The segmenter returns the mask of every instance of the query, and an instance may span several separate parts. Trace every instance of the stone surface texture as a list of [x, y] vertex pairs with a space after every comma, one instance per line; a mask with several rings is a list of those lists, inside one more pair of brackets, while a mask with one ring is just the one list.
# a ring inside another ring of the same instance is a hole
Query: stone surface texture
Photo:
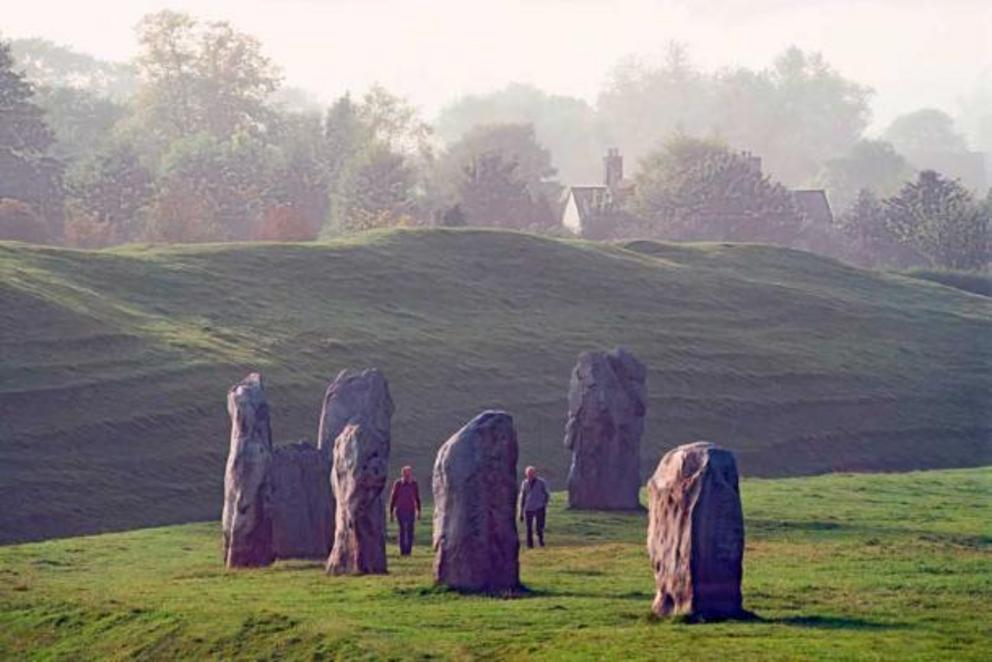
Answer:
[[227, 402], [231, 423], [230, 447], [225, 473], [222, 521], [225, 564], [230, 568], [264, 566], [274, 562], [272, 510], [269, 473], [273, 452], [268, 408], [261, 375], [253, 373], [229, 390]]
[[433, 520], [434, 573], [436, 582], [464, 592], [500, 593], [519, 589], [519, 544], [515, 515], [517, 481], [516, 468], [518, 452], [517, 439], [512, 417], [503, 411], [485, 411], [473, 419], [444, 443], [438, 452], [433, 474], [434, 515]]
[[646, 410], [646, 367], [626, 350], [618, 348], [610, 352], [585, 352], [581, 354], [571, 376], [568, 399], [568, 414], [564, 444], [573, 454], [568, 480], [568, 503], [570, 508], [581, 509], [626, 510], [640, 509], [640, 445]]
[[659, 616], [675, 615], [706, 619], [743, 617], [741, 586], [744, 546], [744, 527], [736, 464], [733, 453], [709, 442], [697, 442], [675, 448], [663, 457], [648, 484], [649, 515], [647, 549], [655, 574], [657, 591], [652, 609]]
[[272, 493], [273, 544], [276, 557], [280, 559], [326, 559], [331, 550], [333, 539], [333, 517], [331, 487], [328, 483], [329, 465], [321, 452], [313, 443], [302, 442], [275, 448], [270, 467], [270, 478]]
[[394, 407], [386, 380], [377, 369], [360, 371], [343, 371], [327, 389], [319, 433], [319, 448], [325, 453], [332, 448], [331, 479], [335, 501], [335, 530], [333, 547], [327, 561], [326, 569], [329, 574], [375, 574], [387, 572], [385, 548], [386, 517], [383, 491], [387, 482], [390, 447], [390, 423]]

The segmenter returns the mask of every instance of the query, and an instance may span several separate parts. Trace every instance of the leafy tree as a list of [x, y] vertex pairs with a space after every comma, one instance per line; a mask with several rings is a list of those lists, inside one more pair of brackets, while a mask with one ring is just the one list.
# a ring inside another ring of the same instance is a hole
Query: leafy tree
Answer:
[[639, 161], [655, 144], [674, 132], [697, 137], [717, 136], [728, 143], [761, 154], [768, 171], [795, 185], [814, 176], [823, 160], [840, 155], [856, 142], [868, 124], [870, 90], [840, 76], [817, 54], [810, 54], [792, 47], [776, 58], [772, 66], [760, 71], [740, 69], [708, 74], [693, 67], [682, 47], [671, 46], [664, 64], [654, 67], [630, 60], [616, 67], [597, 104], [614, 144], [621, 145], [630, 157]]
[[884, 132], [883, 138], [893, 144], [898, 151], [907, 154], [948, 151], [957, 152], [966, 151], [967, 146], [963, 136], [956, 131], [953, 119], [941, 110], [926, 108], [897, 117]]
[[779, 184], [773, 182], [746, 156], [732, 152], [719, 142], [676, 135], [644, 160], [635, 179], [635, 192], [630, 204], [633, 211], [646, 222], [646, 231], [651, 235], [676, 240], [759, 241], [789, 245], [799, 234], [802, 218], [790, 193]]
[[254, 37], [238, 32], [227, 22], [201, 22], [187, 14], [165, 10], [144, 17], [137, 28], [141, 51], [137, 64], [142, 83], [138, 93], [139, 108], [143, 118], [142, 126], [154, 133], [157, 140], [165, 143], [198, 133], [205, 133], [220, 139], [227, 139], [239, 133], [255, 134], [272, 119], [265, 101], [278, 86], [279, 76], [273, 64], [261, 52], [260, 43]]
[[415, 209], [414, 189], [415, 175], [404, 156], [393, 152], [383, 145], [376, 145], [363, 153], [354, 163], [350, 164], [333, 204], [336, 209], [341, 229], [353, 231], [392, 226], [414, 225], [413, 213]]
[[874, 191], [862, 188], [858, 193], [853, 204], [836, 217], [838, 228], [847, 239], [847, 250], [840, 256], [863, 266], [883, 266], [891, 268], [904, 268], [920, 264], [922, 260], [921, 256], [910, 247], [900, 242], [890, 229], [888, 224], [885, 204]]
[[896, 193], [904, 182], [913, 176], [913, 167], [888, 143], [883, 141], [863, 139], [857, 142], [849, 151], [842, 156], [826, 161], [816, 179], [817, 184], [826, 189], [833, 207], [838, 210], [844, 210], [855, 204], [862, 190], [870, 191], [876, 196], [888, 196]]
[[844, 153], [854, 145], [867, 126], [870, 113], [868, 103], [871, 91], [841, 76], [817, 53], [807, 53], [792, 46], [777, 57], [770, 68], [757, 73], [743, 70], [718, 75], [719, 93], [715, 95], [715, 103], [719, 111], [713, 130], [731, 144], [744, 147], [761, 155], [767, 170], [782, 180], [796, 185], [814, 176], [823, 161]]
[[468, 224], [497, 225], [521, 228], [547, 227], [557, 222], [550, 202], [559, 196], [560, 186], [552, 180], [556, 172], [552, 165], [550, 152], [538, 143], [532, 125], [505, 124], [475, 127], [445, 152], [438, 162], [438, 177], [446, 197], [459, 202]]
[[557, 194], [557, 187], [549, 189], [548, 185], [557, 174], [552, 162], [551, 152], [536, 141], [534, 126], [527, 124], [494, 124], [474, 127], [459, 140], [448, 148], [439, 164], [439, 170], [443, 178], [451, 178], [480, 155], [487, 153], [500, 153], [504, 161], [515, 163], [516, 176], [524, 182], [528, 193], [535, 198], [543, 196], [549, 192]]
[[518, 162], [507, 158], [502, 151], [488, 151], [474, 156], [463, 167], [463, 175], [458, 181], [457, 189], [458, 209], [463, 212], [465, 224], [478, 226], [532, 229], [547, 227], [553, 219], [551, 208], [544, 198], [533, 198], [528, 190], [528, 181], [518, 173]]
[[291, 205], [275, 205], [264, 210], [258, 223], [253, 230], [251, 238], [260, 241], [307, 241], [315, 239], [319, 230], [319, 225], [315, 226], [312, 219], [303, 210]]
[[278, 162], [272, 147], [254, 139], [222, 140], [208, 134], [200, 133], [174, 143], [163, 160], [149, 214], [147, 236], [150, 240], [171, 242], [234, 241], [250, 239], [261, 215], [272, 202], [273, 165]]
[[320, 114], [282, 113], [278, 119], [277, 128], [271, 137], [275, 149], [270, 156], [275, 160], [272, 166], [272, 181], [268, 193], [274, 207], [264, 215], [264, 224], [271, 229], [260, 231], [260, 237], [268, 240], [285, 239], [299, 240], [315, 238], [328, 215], [330, 207], [329, 191], [336, 175], [334, 156], [325, 141], [324, 124]]
[[437, 135], [449, 145], [458, 141], [477, 126], [499, 124], [533, 124], [536, 140], [551, 151], [563, 179], [570, 182], [599, 182], [602, 176], [601, 158], [608, 144], [603, 125], [595, 111], [586, 101], [568, 96], [551, 95], [533, 86], [515, 83], [489, 94], [464, 96], [442, 109], [435, 122]]
[[15, 70], [9, 44], [0, 41], [0, 197], [24, 201], [44, 218], [49, 227], [48, 236], [60, 235], [62, 197], [61, 182], [62, 164], [48, 155], [55, 139], [45, 120], [43, 110], [32, 99], [34, 90], [23, 74]]
[[323, 234], [396, 225], [414, 225], [429, 215], [423, 208], [424, 192], [430, 189], [432, 183], [426, 180], [434, 159], [430, 139], [430, 129], [407, 102], [376, 85], [356, 104], [347, 95], [338, 100], [325, 117], [325, 144], [330, 182], [330, 217]]
[[648, 154], [652, 145], [659, 143], [674, 132], [698, 136], [711, 134], [716, 123], [716, 114], [719, 110], [714, 102], [716, 88], [714, 78], [703, 73], [692, 64], [684, 45], [672, 42], [668, 46], [664, 61], [658, 66], [633, 58], [623, 59], [611, 70], [606, 85], [598, 96], [597, 105], [607, 137], [613, 144], [622, 145], [631, 161], [636, 162]]
[[128, 241], [138, 237], [143, 227], [143, 213], [152, 196], [153, 186], [152, 174], [142, 164], [132, 145], [118, 144], [97, 153], [73, 166], [68, 174], [66, 185], [71, 197], [70, 203], [74, 207], [72, 216], [80, 223], [80, 215], [85, 216], [87, 223], [96, 224], [84, 233], [76, 227], [76, 235], [97, 236], [107, 243]]
[[51, 240], [48, 226], [44, 219], [40, 216], [27, 204], [21, 201], [7, 198], [0, 198], [0, 240], [21, 241], [35, 243], [45, 243]]
[[371, 141], [384, 146], [394, 152], [429, 157], [432, 148], [429, 141], [432, 131], [430, 126], [421, 120], [415, 108], [402, 98], [394, 95], [380, 85], [373, 85], [363, 98], [356, 110], [357, 117], [365, 128]]
[[35, 100], [44, 111], [47, 124], [51, 127], [55, 138], [51, 151], [54, 156], [67, 163], [93, 154], [109, 147], [113, 143], [115, 129], [119, 123], [127, 117], [128, 109], [124, 104], [95, 94], [87, 90], [70, 87], [41, 87], [36, 90]]
[[917, 251], [927, 259], [930, 266], [953, 269], [980, 269], [988, 266], [992, 247], [992, 221], [987, 211], [977, 204], [968, 190], [955, 181], [947, 179], [933, 171], [922, 171], [915, 181], [908, 182], [899, 193], [886, 201], [886, 225], [898, 240]]
[[134, 66], [128, 63], [105, 61], [40, 38], [14, 39], [11, 43], [13, 53], [28, 79], [41, 88], [72, 89], [88, 93], [102, 99], [108, 99], [118, 103], [127, 102], [135, 93], [138, 86], [137, 72]]
[[351, 99], [350, 95], [346, 94], [340, 98], [328, 109], [324, 120], [323, 137], [325, 152], [330, 159], [329, 166], [334, 176], [367, 145], [371, 138], [365, 125], [359, 115], [358, 107]]

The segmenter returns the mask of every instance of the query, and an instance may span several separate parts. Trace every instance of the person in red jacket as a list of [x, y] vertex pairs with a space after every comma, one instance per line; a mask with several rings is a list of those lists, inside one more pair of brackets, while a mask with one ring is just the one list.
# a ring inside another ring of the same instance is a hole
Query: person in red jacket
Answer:
[[414, 537], [414, 519], [421, 519], [421, 504], [417, 482], [412, 475], [412, 469], [409, 465], [401, 468], [401, 478], [395, 481], [392, 488], [389, 507], [390, 521], [397, 520], [399, 524], [399, 533], [398, 540], [401, 555], [406, 556], [411, 554]]

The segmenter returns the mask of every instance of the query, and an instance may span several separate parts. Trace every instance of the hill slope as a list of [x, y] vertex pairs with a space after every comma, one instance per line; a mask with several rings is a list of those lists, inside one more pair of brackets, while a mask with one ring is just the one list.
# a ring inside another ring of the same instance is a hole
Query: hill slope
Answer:
[[552, 498], [547, 548], [521, 552], [521, 579], [533, 593], [515, 600], [460, 596], [432, 589], [429, 520], [419, 527], [413, 557], [399, 558], [390, 540], [388, 576], [327, 577], [318, 563], [285, 562], [263, 570], [225, 572], [219, 555], [219, 525], [215, 522], [3, 547], [0, 555], [0, 657], [187, 659], [440, 659], [799, 659], [986, 660], [992, 637], [992, 511], [992, 468], [882, 475], [840, 475], [741, 482], [748, 541], [744, 561], [744, 605], [762, 619], [754, 622], [685, 625], [648, 620], [655, 585], [644, 546], [646, 515], [565, 512], [561, 492]]
[[989, 395], [992, 384], [992, 315], [988, 299], [922, 281], [864, 271], [800, 252], [750, 245], [669, 245], [641, 241], [622, 246], [552, 240], [522, 234], [473, 230], [380, 232], [331, 243], [120, 248], [96, 253], [0, 243], [0, 504], [0, 542], [217, 517], [227, 442], [226, 389], [251, 369], [266, 375], [276, 438], [284, 442], [314, 437], [324, 385], [343, 367], [379, 366], [389, 377], [395, 401], [393, 467], [411, 461], [425, 480], [440, 442], [485, 406], [507, 408], [518, 422], [522, 463], [537, 464], [561, 487], [569, 457], [562, 447], [566, 389], [571, 368], [579, 351], [624, 344], [649, 365], [649, 418], [643, 446], [643, 471], [650, 471], [664, 449], [687, 440], [707, 438], [734, 448], [747, 475], [780, 475], [852, 469], [901, 469], [991, 463]]

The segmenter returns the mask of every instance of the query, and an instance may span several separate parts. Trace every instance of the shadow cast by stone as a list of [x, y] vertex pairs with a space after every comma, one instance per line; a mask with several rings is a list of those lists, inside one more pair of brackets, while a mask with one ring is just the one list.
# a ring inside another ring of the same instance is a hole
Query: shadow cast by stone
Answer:
[[652, 593], [641, 591], [632, 591], [614, 595], [599, 593], [565, 590], [527, 589], [527, 595], [523, 597], [544, 598], [573, 598], [588, 599], [611, 600], [629, 600], [641, 602], [651, 600], [653, 596]]
[[697, 625], [711, 623], [736, 622], [766, 622], [758, 615], [748, 610], [742, 609], [738, 612], [733, 614], [721, 614], [717, 615], [699, 614], [684, 614], [669, 616], [663, 616], [652, 612], [645, 617], [650, 622], [663, 622], [677, 624]]
[[406, 588], [397, 588], [392, 592], [396, 595], [406, 597], [418, 597], [452, 595], [467, 597], [476, 597], [496, 599], [519, 599], [544, 596], [541, 592], [532, 590], [521, 584], [517, 588], [493, 591], [462, 589], [440, 584], [435, 585]]
[[759, 617], [757, 620], [764, 623], [781, 624], [796, 627], [819, 629], [858, 630], [878, 630], [901, 629], [908, 627], [905, 623], [882, 623], [869, 621], [858, 618], [831, 616], [814, 616], [798, 616], [764, 619]]

